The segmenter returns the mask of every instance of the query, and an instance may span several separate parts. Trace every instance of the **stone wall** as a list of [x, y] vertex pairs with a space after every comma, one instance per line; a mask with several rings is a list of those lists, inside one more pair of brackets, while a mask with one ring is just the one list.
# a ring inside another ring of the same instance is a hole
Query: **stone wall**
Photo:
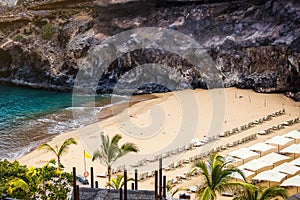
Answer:
[[[89, 188], [82, 187], [81, 189], [80, 187], [80, 199], [83, 200], [118, 200], [120, 199], [119, 194], [119, 190], [115, 190], [113, 189], [109, 190], [105, 189]], [[128, 196], [127, 196], [129, 200], [153, 200], [154, 198], [154, 191], [138, 190], [128, 190]]]

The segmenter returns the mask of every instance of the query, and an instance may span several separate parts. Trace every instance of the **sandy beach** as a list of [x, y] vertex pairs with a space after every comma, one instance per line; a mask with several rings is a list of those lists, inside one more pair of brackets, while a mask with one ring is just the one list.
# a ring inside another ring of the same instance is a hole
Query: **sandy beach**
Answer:
[[[84, 174], [84, 149], [92, 155], [94, 151], [100, 145], [99, 136], [100, 132], [110, 135], [121, 134], [123, 137], [120, 143], [131, 142], [136, 143], [140, 150], [139, 154], [129, 154], [116, 163], [114, 167], [125, 165], [125, 166], [131, 173], [136, 167], [131, 166], [143, 160], [145, 163], [141, 166], [137, 167], [140, 173], [150, 172], [158, 168], [158, 162], [145, 162], [145, 160], [154, 157], [163, 153], [170, 152], [189, 143], [192, 138], [199, 138], [199, 140], [213, 136], [235, 128], [266, 116], [280, 110], [285, 109], [286, 113], [277, 117], [236, 134], [226, 137], [221, 137], [205, 146], [197, 147], [192, 150], [180, 152], [172, 155], [163, 160], [163, 166], [165, 167], [186, 158], [189, 158], [217, 147], [233, 142], [289, 120], [300, 116], [300, 103], [295, 102], [281, 94], [268, 94], [256, 93], [250, 90], [244, 90], [233, 88], [229, 88], [222, 90], [188, 90], [159, 94], [153, 94], [154, 98], [139, 102], [125, 108], [121, 113], [118, 109], [112, 108], [112, 114], [107, 117], [100, 116], [104, 113], [99, 114], [100, 121], [80, 129], [62, 134], [55, 137], [49, 144], [54, 145], [60, 145], [66, 138], [73, 137], [78, 141], [78, 145], [71, 145], [68, 152], [62, 157], [61, 161], [64, 166], [66, 171], [72, 171], [72, 167], [76, 167], [79, 174]], [[17, 159], [23, 164], [30, 166], [44, 166], [50, 159], [55, 158], [50, 152], [35, 150]], [[264, 136], [258, 135], [256, 139], [233, 147], [228, 148], [219, 153], [223, 155], [242, 147], [247, 147], [259, 142], [263, 142], [277, 135], [281, 135], [290, 131], [300, 129], [300, 122], [291, 126], [287, 126], [283, 129], [274, 132]], [[169, 171], [163, 171], [169, 181], [178, 175], [186, 173], [190, 171], [192, 167], [192, 163], [188, 163], [183, 166]], [[88, 172], [90, 167], [94, 167], [95, 175], [106, 172], [106, 167], [97, 160], [93, 162], [91, 159], [85, 159]], [[188, 187], [194, 185], [201, 184], [201, 177], [197, 176], [187, 180], [182, 181], [177, 187]], [[154, 189], [154, 178], [150, 178], [139, 182], [139, 189]], [[95, 177], [99, 182], [101, 187], [105, 186], [106, 178]]]

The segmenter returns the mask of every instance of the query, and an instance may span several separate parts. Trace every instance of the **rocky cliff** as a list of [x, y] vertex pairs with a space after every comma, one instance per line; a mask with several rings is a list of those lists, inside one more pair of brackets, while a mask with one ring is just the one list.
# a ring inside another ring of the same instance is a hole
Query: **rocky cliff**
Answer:
[[[54, 0], [50, 1], [22, 0], [14, 7], [1, 7], [0, 12], [0, 82], [34, 87], [67, 91], [71, 91], [77, 72], [85, 61], [89, 51], [107, 38], [123, 31], [141, 27], [162, 27], [178, 31], [191, 37], [201, 44], [213, 59], [226, 87], [233, 86], [244, 88], [251, 88], [260, 92], [284, 92], [293, 97], [300, 97], [300, 93], [296, 94], [300, 89], [300, 3], [295, 0], [255, 0], [247, 2], [241, 1], [210, 1], [166, 0], [151, 1], [147, 0], [120, 1]], [[151, 63], [163, 64], [180, 72], [181, 78], [189, 83], [194, 87], [206, 87], [205, 78], [205, 72], [196, 72], [191, 64], [183, 60], [179, 56], [153, 49], [147, 49], [142, 51], [134, 51], [122, 56], [112, 63], [107, 71], [103, 73], [97, 87], [98, 92], [111, 92], [119, 77], [138, 64]], [[150, 79], [148, 84], [142, 85], [139, 89], [139, 93], [152, 92], [163, 92], [169, 89], [159, 85], [152, 84]]]

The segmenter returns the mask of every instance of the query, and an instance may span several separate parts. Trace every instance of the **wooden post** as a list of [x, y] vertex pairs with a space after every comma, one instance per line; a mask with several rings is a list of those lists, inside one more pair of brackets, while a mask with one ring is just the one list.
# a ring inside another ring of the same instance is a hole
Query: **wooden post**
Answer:
[[163, 196], [165, 199], [166, 195], [166, 176], [163, 176]]
[[155, 170], [155, 191], [154, 189], [155, 195], [155, 200], [158, 200], [158, 172], [159, 171]]
[[93, 167], [90, 168], [91, 176], [91, 188], [94, 188], [94, 178]]
[[74, 200], [77, 200], [76, 183], [76, 167], [73, 167], [73, 194]]
[[159, 163], [159, 199], [162, 200], [162, 159], [160, 156]]
[[267, 107], [267, 102], [265, 98], [264, 101], [264, 107]]
[[79, 185], [76, 185], [76, 199], [74, 200], [80, 200], [80, 196]]
[[134, 190], [134, 183], [131, 183], [131, 189]]
[[124, 199], [123, 198], [122, 192], [122, 188], [120, 188], [119, 191], [120, 196], [120, 200]]
[[135, 190], [138, 190], [138, 171], [139, 170], [135, 169]]
[[98, 188], [98, 181], [95, 181], [95, 188]]
[[127, 171], [125, 168], [124, 173], [124, 200], [127, 200]]

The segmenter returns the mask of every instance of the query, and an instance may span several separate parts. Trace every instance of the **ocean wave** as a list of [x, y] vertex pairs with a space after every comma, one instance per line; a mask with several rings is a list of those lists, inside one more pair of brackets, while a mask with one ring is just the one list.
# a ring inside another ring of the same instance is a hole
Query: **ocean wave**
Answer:
[[[99, 121], [99, 113], [103, 110], [101, 109], [111, 107], [114, 105], [123, 103], [128, 101], [130, 97], [119, 95], [101, 95], [95, 97], [93, 102], [86, 101], [86, 99], [79, 99], [80, 104], [72, 104], [71, 94], [60, 93], [38, 90], [33, 90], [8, 86], [0, 86], [2, 98], [2, 102], [10, 102], [4, 109], [0, 110], [0, 159], [15, 159], [27, 153], [36, 148], [42, 143], [48, 142], [56, 135], [69, 131], [80, 128], [95, 122]], [[109, 99], [113, 97], [113, 102]]]
[[[97, 114], [104, 108], [113, 106], [112, 104], [108, 104], [100, 107], [96, 107], [92, 108], [88, 107], [69, 107], [62, 109], [60, 109], [52, 113], [30, 118], [19, 118], [21, 119], [16, 118], [8, 123], [1, 122], [2, 125], [0, 129], [0, 159], [15, 159], [22, 156], [27, 153], [36, 148], [42, 143], [49, 141], [54, 135], [62, 134], [65, 132], [77, 129], [98, 121]], [[115, 103], [117, 104], [125, 102], [125, 100]]]

